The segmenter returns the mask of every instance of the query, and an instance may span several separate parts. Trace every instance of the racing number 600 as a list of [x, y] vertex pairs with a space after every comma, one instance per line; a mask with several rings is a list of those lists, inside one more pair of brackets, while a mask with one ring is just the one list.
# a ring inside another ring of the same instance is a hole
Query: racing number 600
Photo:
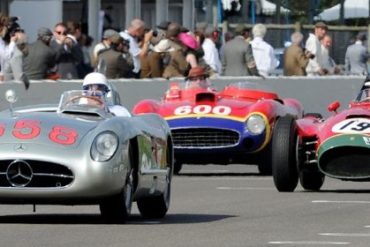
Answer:
[[189, 105], [184, 105], [186, 106], [181, 106], [175, 109], [174, 114], [177, 115], [197, 114], [207, 114], [212, 113], [218, 115], [229, 115], [231, 112], [231, 108], [227, 106], [221, 106], [223, 105], [213, 107], [208, 105], [198, 105], [194, 107], [193, 107]]

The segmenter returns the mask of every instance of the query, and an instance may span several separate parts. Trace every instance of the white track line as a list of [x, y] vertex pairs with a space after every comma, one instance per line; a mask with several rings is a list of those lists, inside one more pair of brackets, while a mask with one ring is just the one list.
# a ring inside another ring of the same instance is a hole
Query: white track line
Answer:
[[345, 237], [370, 237], [370, 233], [319, 233], [319, 235], [324, 236], [328, 236]]
[[342, 242], [324, 241], [271, 241], [267, 243], [271, 245], [283, 245], [281, 244], [288, 245], [295, 245], [293, 246], [300, 245], [315, 245], [313, 246], [322, 245], [347, 245], [351, 243], [349, 242]]
[[314, 203], [341, 203], [356, 204], [370, 204], [370, 201], [338, 201], [322, 200], [315, 200], [311, 202]]

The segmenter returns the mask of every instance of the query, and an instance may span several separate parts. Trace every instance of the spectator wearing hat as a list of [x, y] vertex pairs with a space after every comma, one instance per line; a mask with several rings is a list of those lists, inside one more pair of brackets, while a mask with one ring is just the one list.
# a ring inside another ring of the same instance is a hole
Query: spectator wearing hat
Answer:
[[221, 57], [222, 63], [222, 74], [226, 76], [243, 76], [258, 75], [256, 64], [254, 59], [251, 45], [247, 43], [242, 35], [242, 29], [234, 29], [235, 37], [223, 45], [223, 56]]
[[186, 79], [186, 87], [189, 88], [198, 88], [207, 89], [209, 88], [211, 84], [207, 79], [209, 76], [209, 75], [203, 67], [197, 66], [198, 67], [191, 68], [188, 75]]
[[152, 50], [149, 54], [147, 58], [148, 59], [143, 60], [142, 63], [141, 78], [157, 78], [162, 77], [164, 70], [165, 66], [167, 66], [170, 58], [170, 52], [176, 51], [171, 46], [170, 41], [167, 39], [162, 39], [158, 44], [154, 46]]
[[327, 74], [328, 72], [323, 66], [323, 61], [321, 47], [321, 41], [324, 37], [326, 34], [328, 29], [327, 25], [323, 22], [320, 21], [315, 24], [314, 29], [314, 33], [310, 33], [308, 38], [306, 41], [305, 48], [314, 55], [314, 58], [309, 60], [309, 62], [306, 68], [306, 72], [308, 76], [323, 75]]
[[130, 74], [133, 68], [133, 64], [130, 65], [128, 61], [125, 59], [124, 55], [125, 49], [125, 45], [126, 42], [118, 33], [111, 38], [111, 47], [103, 51], [98, 55], [98, 59], [105, 62], [106, 69], [104, 74], [108, 78], [126, 78], [130, 77]]
[[253, 39], [250, 43], [252, 47], [253, 54], [259, 74], [265, 77], [269, 75], [278, 65], [278, 62], [274, 54], [274, 48], [263, 39], [267, 31], [266, 26], [260, 23], [253, 26], [252, 31], [253, 35]]
[[[135, 19], [131, 21], [129, 26], [126, 30], [119, 33], [123, 38], [129, 41], [129, 51], [133, 59], [134, 65], [132, 72], [135, 78], [140, 78], [141, 63], [141, 59], [145, 59], [149, 51], [149, 47], [150, 41], [153, 35], [153, 31], [145, 32], [145, 22], [140, 19]], [[139, 44], [139, 40], [143, 40], [140, 46]]]
[[367, 62], [369, 58], [369, 54], [365, 46], [364, 47], [364, 43], [366, 40], [366, 34], [359, 33], [356, 37], [356, 39], [355, 43], [349, 46], [348, 47], [346, 51], [345, 58], [345, 69], [346, 73], [351, 74], [363, 75], [368, 74], [367, 69]]
[[21, 32], [16, 32], [14, 36], [16, 37], [12, 37], [12, 38], [15, 43], [15, 47], [14, 47], [10, 57], [9, 58], [5, 63], [3, 70], [4, 79], [5, 81], [9, 81], [13, 80], [16, 82], [20, 82], [25, 84], [26, 88], [26, 90], [29, 86], [29, 80], [27, 76], [24, 72], [24, 58], [27, 54], [27, 37], [25, 33]]
[[93, 67], [96, 67], [98, 64], [98, 56], [100, 51], [110, 48], [111, 43], [111, 39], [114, 35], [118, 34], [118, 32], [112, 29], [106, 29], [103, 34], [103, 36], [101, 42], [100, 42], [94, 46], [92, 54], [91, 62]]
[[35, 80], [39, 80], [47, 78], [49, 74], [50, 74], [56, 71], [56, 52], [50, 47], [50, 43], [52, 39], [53, 35], [52, 31], [49, 29], [44, 27], [38, 28], [37, 36], [37, 40], [29, 45], [28, 54], [25, 58], [25, 67], [24, 65], [25, 72], [29, 79]]
[[199, 47], [199, 45], [195, 37], [189, 34], [184, 32], [180, 32], [176, 38], [178, 40], [181, 50], [176, 50], [170, 53], [170, 60], [168, 66], [165, 68], [163, 76], [167, 78], [178, 76], [186, 76], [191, 68], [198, 66], [199, 58], [199, 53], [196, 52]]

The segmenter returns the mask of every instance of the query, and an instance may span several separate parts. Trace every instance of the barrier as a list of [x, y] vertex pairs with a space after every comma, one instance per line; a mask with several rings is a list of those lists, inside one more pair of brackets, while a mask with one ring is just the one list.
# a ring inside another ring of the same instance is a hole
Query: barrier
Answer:
[[[306, 112], [317, 112], [325, 116], [331, 115], [326, 109], [328, 104], [338, 99], [342, 105], [341, 109], [347, 106], [349, 101], [355, 98], [361, 87], [364, 80], [365, 76], [329, 76], [327, 77], [269, 77], [265, 79], [254, 77], [225, 77], [211, 80], [213, 84], [218, 90], [229, 84], [235, 82], [249, 81], [256, 82], [269, 87], [278, 93], [280, 97], [297, 98], [303, 105]], [[0, 110], [8, 109], [8, 105], [4, 96], [6, 90], [11, 88], [15, 90], [19, 98], [14, 106], [22, 106], [36, 104], [58, 104], [61, 93], [67, 90], [80, 89], [83, 80], [72, 80], [70, 81], [32, 81], [30, 89], [26, 91], [22, 84], [8, 82], [0, 84]], [[111, 80], [120, 94], [123, 105], [130, 109], [139, 101], [143, 99], [160, 99], [168, 87], [170, 81], [161, 79], [142, 79], [138, 80], [126, 79]], [[184, 81], [183, 78], [174, 78], [171, 81]]]

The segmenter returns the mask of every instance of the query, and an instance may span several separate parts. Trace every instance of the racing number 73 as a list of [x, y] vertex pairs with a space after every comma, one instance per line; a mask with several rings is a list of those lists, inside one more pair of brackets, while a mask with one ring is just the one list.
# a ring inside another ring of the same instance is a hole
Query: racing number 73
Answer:
[[[41, 122], [36, 120], [31, 120], [23, 119], [25, 120], [20, 120], [16, 122], [13, 128], [12, 132], [13, 136], [19, 139], [31, 139], [35, 138], [40, 135], [41, 130], [40, 126]], [[64, 126], [53, 126], [48, 136], [50, 140], [56, 143], [64, 145], [69, 145], [74, 144], [76, 140], [78, 135], [75, 130]], [[5, 130], [5, 126], [0, 123], [0, 136], [4, 135]]]

